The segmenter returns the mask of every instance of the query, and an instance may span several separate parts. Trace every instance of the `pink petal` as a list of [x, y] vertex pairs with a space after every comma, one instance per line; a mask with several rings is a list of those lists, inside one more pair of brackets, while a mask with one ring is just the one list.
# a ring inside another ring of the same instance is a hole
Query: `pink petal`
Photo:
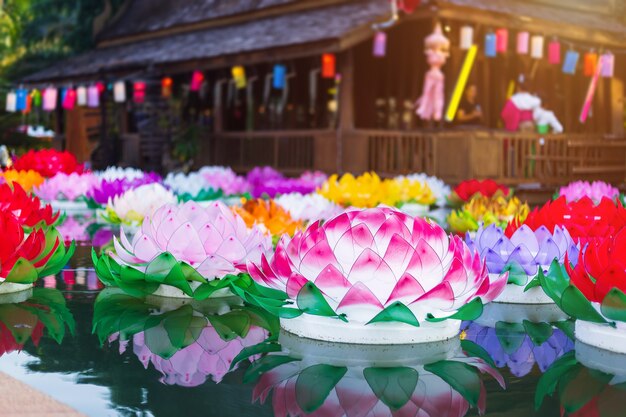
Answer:
[[385, 305], [388, 305], [395, 301], [404, 300], [405, 302], [409, 300], [414, 300], [420, 296], [424, 294], [424, 290], [417, 280], [406, 272], [396, 284]]

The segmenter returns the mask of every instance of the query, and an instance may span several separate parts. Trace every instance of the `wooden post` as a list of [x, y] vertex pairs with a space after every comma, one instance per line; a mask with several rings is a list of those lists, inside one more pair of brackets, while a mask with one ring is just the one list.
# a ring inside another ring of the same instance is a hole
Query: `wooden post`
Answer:
[[[344, 173], [344, 148], [347, 143], [350, 149], [350, 154], [346, 156], [349, 166], [354, 166], [351, 162], [354, 156], [360, 155], [364, 152], [367, 153], [367, 144], [363, 143], [354, 143], [350, 139], [354, 131], [354, 58], [352, 49], [349, 49], [340, 55], [339, 72], [341, 76], [341, 81], [339, 85], [338, 104], [338, 110], [339, 112], [338, 119], [336, 149], [336, 158], [337, 172]], [[368, 169], [364, 166], [363, 169]], [[367, 161], [367, 155], [365, 157]]]
[[610, 81], [611, 99], [611, 133], [615, 136], [620, 138], [624, 137], [624, 83], [622, 79], [614, 76]]

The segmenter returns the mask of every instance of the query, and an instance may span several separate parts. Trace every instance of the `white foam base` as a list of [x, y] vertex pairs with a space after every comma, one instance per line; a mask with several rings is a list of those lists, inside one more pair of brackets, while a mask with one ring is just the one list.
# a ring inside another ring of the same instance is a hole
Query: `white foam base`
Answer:
[[474, 322], [485, 327], [495, 328], [497, 322], [517, 323], [521, 323], [525, 320], [535, 323], [542, 322], [546, 322], [550, 323], [567, 320], [568, 316], [555, 304], [522, 304], [496, 303], [492, 302], [485, 305], [483, 312]]
[[350, 322], [346, 323], [336, 318], [333, 318], [304, 314], [292, 319], [280, 319], [281, 328], [288, 332], [304, 338], [333, 342], [356, 344], [376, 344], [380, 345], [409, 344], [416, 344], [443, 341], [457, 336], [460, 332], [460, 321], [454, 320], [448, 320], [438, 323], [423, 322], [419, 328], [403, 323], [393, 323], [383, 322], [366, 325], [362, 323]]
[[[551, 298], [547, 296], [541, 287], [534, 287], [525, 292], [524, 289], [526, 287], [527, 283], [531, 281], [533, 277], [529, 277], [523, 286], [512, 284], [507, 284], [502, 292], [493, 302], [499, 303], [522, 304], [554, 304], [554, 302]], [[496, 279], [500, 274], [489, 274], [490, 279]]]
[[33, 288], [33, 284], [21, 284], [8, 282], [4, 282], [0, 284], [0, 295], [7, 294], [11, 294], [29, 290]]
[[626, 323], [617, 322], [617, 328], [612, 327], [607, 324], [600, 324], [579, 320], [575, 322], [575, 336], [577, 340], [591, 346], [617, 353], [626, 354]]
[[[155, 296], [172, 298], [187, 299], [193, 299], [190, 297], [181, 290], [175, 287], [168, 285], [161, 284], [157, 289], [152, 295]], [[229, 288], [224, 288], [214, 292], [209, 298], [228, 297], [233, 296], [233, 295]], [[191, 282], [190, 284], [193, 291], [198, 288], [201, 283], [197, 282]]]

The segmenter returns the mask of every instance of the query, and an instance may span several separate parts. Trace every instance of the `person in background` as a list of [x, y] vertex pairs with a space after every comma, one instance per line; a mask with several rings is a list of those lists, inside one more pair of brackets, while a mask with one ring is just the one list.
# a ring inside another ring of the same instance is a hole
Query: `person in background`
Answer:
[[537, 108], [541, 106], [541, 99], [528, 91], [525, 82], [524, 77], [520, 76], [517, 87], [517, 91], [505, 104], [501, 113], [501, 117], [504, 123], [505, 129], [509, 131], [530, 132], [535, 132], [535, 126], [533, 116], [533, 111]]
[[460, 125], [477, 125], [481, 123], [483, 115], [480, 106], [477, 102], [477, 88], [475, 84], [470, 84], [465, 91], [464, 96], [460, 103], [456, 118], [457, 123]]

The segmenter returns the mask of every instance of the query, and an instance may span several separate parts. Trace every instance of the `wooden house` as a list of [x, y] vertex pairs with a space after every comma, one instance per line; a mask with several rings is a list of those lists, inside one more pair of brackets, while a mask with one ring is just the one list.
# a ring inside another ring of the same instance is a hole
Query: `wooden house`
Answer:
[[[454, 183], [467, 178], [493, 178], [507, 183], [548, 185], [578, 178], [598, 178], [622, 184], [626, 175], [626, 139], [624, 135], [624, 78], [626, 74], [626, 0], [422, 0], [414, 12], [403, 12], [387, 30], [386, 56], [377, 58], [371, 53], [376, 24], [390, 20], [390, 0], [129, 0], [98, 35], [95, 49], [26, 78], [25, 82], [34, 85], [126, 81], [131, 96], [133, 81], [141, 80], [149, 85], [145, 103], [114, 104], [106, 91], [101, 109], [76, 109], [61, 115], [66, 147], [85, 157], [92, 149], [107, 149], [106, 160], [121, 154], [123, 161], [157, 169], [178, 122], [201, 125], [200, 150], [195, 163], [229, 165], [242, 172], [258, 165], [270, 165], [290, 174], [313, 169], [335, 172], [374, 170], [384, 175], [424, 171]], [[451, 42], [450, 58], [443, 68], [446, 76], [446, 98], [450, 97], [466, 53], [459, 46], [460, 29], [471, 25], [479, 52], [469, 80], [478, 87], [478, 98], [484, 115], [481, 125], [468, 130], [446, 123], [424, 123], [416, 118], [412, 106], [421, 93], [425, 71], [424, 39], [438, 22]], [[520, 133], [503, 131], [500, 116], [511, 82], [524, 73], [535, 91], [550, 99], [550, 107], [564, 125], [565, 134]], [[564, 74], [560, 66], [516, 52], [514, 36], [520, 30], [544, 37], [545, 43], [558, 38], [562, 49], [579, 51], [581, 59], [575, 74]], [[599, 79], [590, 118], [583, 124], [578, 119], [591, 79], [582, 73], [582, 56], [590, 50], [615, 52], [615, 75]], [[486, 34], [505, 27], [511, 35], [507, 51], [491, 58], [481, 52]], [[160, 95], [162, 78], [172, 79], [178, 106], [164, 116], [172, 104]], [[336, 78], [323, 78], [319, 72], [323, 53], [336, 57]], [[278, 64], [286, 67], [286, 88], [276, 89], [272, 86], [273, 67]], [[243, 66], [247, 80], [245, 88], [236, 88], [232, 74], [233, 66]], [[201, 91], [188, 92], [193, 71], [202, 71], [205, 80]]]

